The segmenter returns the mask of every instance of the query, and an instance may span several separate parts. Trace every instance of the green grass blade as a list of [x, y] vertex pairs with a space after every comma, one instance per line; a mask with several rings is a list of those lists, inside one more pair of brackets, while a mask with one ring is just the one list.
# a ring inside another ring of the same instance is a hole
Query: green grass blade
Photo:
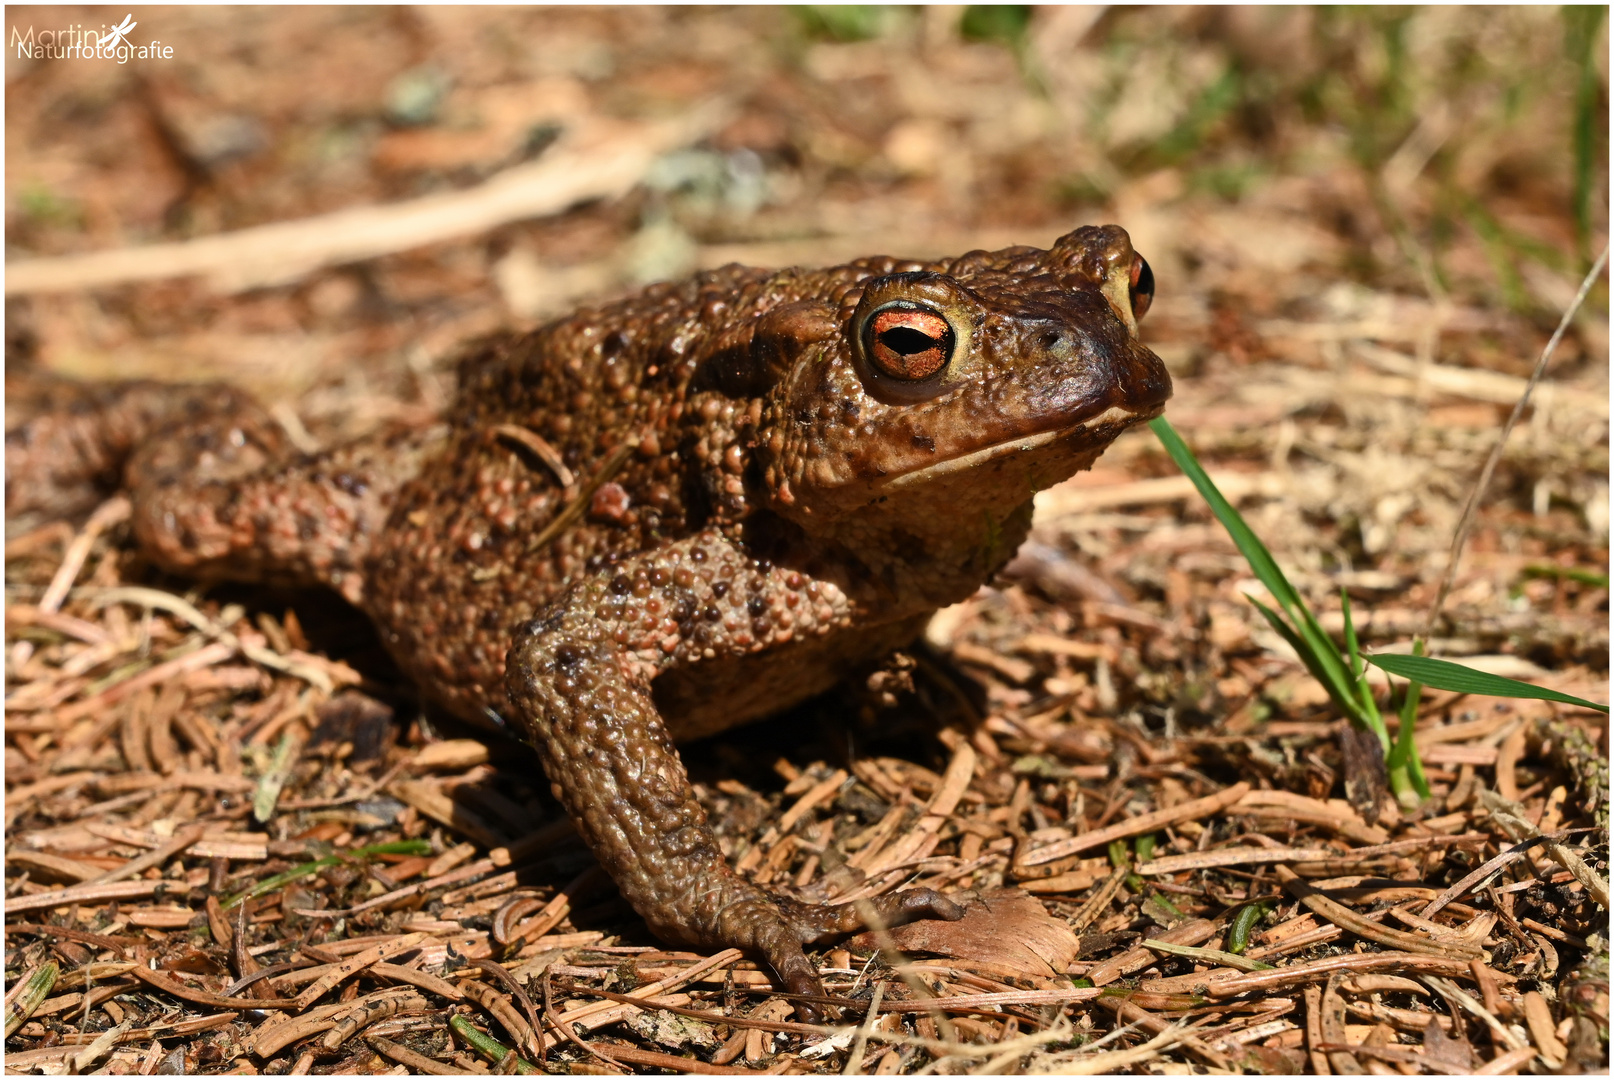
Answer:
[[[459, 1015], [450, 1018], [449, 1025], [466, 1043], [495, 1063], [501, 1070], [523, 1075], [539, 1075], [542, 1071], [492, 1037], [476, 1029], [467, 1017]], [[506, 1068], [506, 1061], [513, 1056], [512, 1067]]]
[[1479, 671], [1446, 660], [1400, 654], [1378, 654], [1365, 657], [1367, 661], [1385, 671], [1435, 688], [1454, 692], [1502, 697], [1525, 698], [1555, 701], [1609, 713], [1609, 707], [1553, 690]]
[[1324, 675], [1314, 666], [1309, 648], [1296, 631], [1276, 612], [1250, 594], [1246, 593], [1246, 599], [1264, 616], [1271, 626], [1291, 647], [1314, 677], [1333, 693], [1333, 689]]
[[4, 1034], [7, 1039], [24, 1023], [29, 1019], [49, 995], [59, 978], [59, 965], [54, 961], [47, 961], [28, 975], [25, 985], [14, 999], [6, 1004], [4, 1012]]
[[1248, 597], [1278, 633], [1290, 644], [1312, 675], [1326, 688], [1334, 702], [1352, 721], [1374, 732], [1387, 751], [1390, 745], [1388, 732], [1369, 691], [1352, 672], [1360, 669], [1353, 628], [1347, 616], [1347, 639], [1353, 656], [1348, 667], [1337, 648], [1266, 547], [1217, 487], [1181, 438], [1162, 416], [1149, 424], [1178, 467], [1187, 475], [1235, 543], [1251, 568], [1288, 617], [1288, 623], [1253, 597]]
[[1609, 575], [1577, 568], [1561, 567], [1549, 565], [1530, 565], [1523, 568], [1519, 575], [1526, 580], [1566, 580], [1597, 588], [1608, 588], [1610, 583]]
[[1409, 684], [1401, 710], [1401, 728], [1394, 745], [1386, 755], [1386, 769], [1392, 789], [1399, 801], [1403, 796], [1403, 787], [1409, 781], [1419, 801], [1426, 800], [1432, 796], [1414, 738], [1417, 705], [1423, 684], [1414, 681]]
[[1365, 665], [1360, 650], [1359, 640], [1355, 630], [1350, 601], [1347, 591], [1342, 587], [1340, 591], [1344, 634], [1351, 682], [1372, 730], [1379, 736], [1382, 750], [1387, 754], [1392, 750], [1388, 732], [1375, 700], [1371, 686], [1365, 677]]
[[1273, 970], [1273, 965], [1250, 959], [1229, 951], [1192, 947], [1174, 944], [1151, 938], [1143, 941], [1142, 946], [1172, 955], [1181, 956], [1205, 963], [1216, 964], [1235, 968], [1242, 971]]
[[[1340, 688], [1342, 693], [1349, 694], [1355, 686], [1355, 680], [1345, 661], [1341, 659], [1338, 647], [1316, 619], [1307, 605], [1297, 597], [1297, 611], [1290, 614], [1296, 618], [1298, 632], [1308, 643], [1319, 666], [1328, 672], [1328, 679]], [[1376, 708], [1371, 707], [1371, 698], [1369, 712], [1376, 719]]]
[[1600, 78], [1597, 63], [1597, 31], [1607, 12], [1606, 5], [1566, 5], [1560, 10], [1564, 22], [1566, 52], [1579, 71], [1571, 129], [1574, 155], [1574, 191], [1572, 201], [1579, 250], [1582, 260], [1588, 260], [1593, 217], [1592, 208], [1596, 185], [1597, 161], [1597, 132], [1600, 127], [1606, 130], [1607, 110], [1598, 108]]
[[[1393, 769], [1406, 763], [1409, 758], [1417, 760], [1414, 732], [1417, 712], [1423, 683], [1414, 680], [1409, 682], [1399, 712], [1400, 728], [1396, 744], [1387, 759], [1387, 768]], [[1415, 638], [1413, 656], [1424, 656], [1424, 643], [1422, 638]], [[1421, 776], [1422, 770], [1420, 761], [1416, 772]]]
[[1349, 680], [1343, 677], [1343, 669], [1331, 673], [1319, 664], [1314, 650], [1273, 610], [1247, 593], [1247, 598], [1296, 652], [1307, 669], [1328, 692], [1335, 705], [1355, 723], [1372, 729], [1372, 724], [1353, 692]]
[[1341, 586], [1340, 593], [1346, 649], [1350, 664], [1350, 670], [1354, 678], [1359, 679], [1365, 669], [1360, 655], [1359, 644], [1353, 622], [1349, 596], [1345, 588]]
[[[1149, 425], [1179, 468], [1187, 475], [1223, 526], [1255, 574], [1293, 623], [1294, 631], [1281, 630], [1311, 671], [1340, 703], [1355, 700], [1351, 680], [1336, 646], [1319, 624], [1300, 595], [1280, 569], [1270, 552], [1228, 500], [1222, 494], [1178, 434], [1162, 416]], [[1354, 703], [1345, 710], [1360, 723], [1370, 723]]]
[[375, 844], [353, 849], [343, 854], [335, 854], [299, 865], [263, 880], [246, 889], [227, 898], [222, 905], [223, 910], [229, 910], [243, 902], [271, 892], [299, 879], [310, 876], [330, 867], [337, 865], [345, 859], [352, 860], [366, 858], [381, 854], [424, 855], [431, 853], [430, 842], [423, 840], [406, 840]]
[[1177, 465], [1189, 478], [1226, 530], [1258, 578], [1288, 614], [1293, 616], [1295, 608], [1303, 607], [1303, 601], [1277, 565], [1269, 551], [1244, 521], [1237, 511], [1216, 487], [1190, 450], [1164, 417], [1157, 417], [1149, 425]]

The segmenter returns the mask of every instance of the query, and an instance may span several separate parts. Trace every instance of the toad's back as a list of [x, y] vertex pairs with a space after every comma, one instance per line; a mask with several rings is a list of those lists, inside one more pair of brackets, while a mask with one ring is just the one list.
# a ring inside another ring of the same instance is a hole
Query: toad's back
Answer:
[[513, 629], [580, 577], [619, 558], [676, 541], [706, 527], [735, 528], [752, 513], [749, 437], [759, 419], [760, 397], [721, 388], [723, 353], [748, 348], [749, 332], [761, 315], [809, 297], [842, 297], [893, 259], [822, 270], [773, 272], [731, 265], [680, 283], [662, 284], [611, 305], [587, 308], [525, 336], [496, 338], [464, 354], [458, 365], [459, 391], [449, 415], [447, 442], [399, 492], [389, 519], [369, 550], [362, 604], [383, 629], [389, 647], [444, 705], [473, 721], [504, 707], [505, 656]]

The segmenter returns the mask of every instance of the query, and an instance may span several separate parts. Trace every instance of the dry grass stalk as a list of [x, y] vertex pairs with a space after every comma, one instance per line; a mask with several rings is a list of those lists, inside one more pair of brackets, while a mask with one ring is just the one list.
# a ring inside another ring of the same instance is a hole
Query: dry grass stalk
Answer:
[[1432, 637], [1457, 571], [1457, 566], [1473, 524], [1475, 511], [1486, 493], [1507, 441], [1529, 402], [1532, 391], [1542, 377], [1546, 368], [1576, 313], [1607, 264], [1610, 249], [1605, 247], [1583, 279], [1573, 299], [1563, 312], [1557, 327], [1544, 347], [1498, 436], [1465, 503], [1452, 539], [1446, 567], [1429, 613], [1425, 637]]
[[515, 220], [555, 213], [586, 200], [618, 197], [638, 183], [658, 154], [704, 137], [726, 113], [714, 102], [667, 122], [622, 127], [595, 118], [537, 162], [509, 169], [470, 191], [432, 195], [388, 206], [358, 207], [300, 221], [283, 222], [183, 242], [25, 261], [7, 269], [5, 295], [66, 291], [180, 276], [206, 276], [225, 289], [236, 290], [286, 282], [323, 267], [358, 261], [487, 231]]

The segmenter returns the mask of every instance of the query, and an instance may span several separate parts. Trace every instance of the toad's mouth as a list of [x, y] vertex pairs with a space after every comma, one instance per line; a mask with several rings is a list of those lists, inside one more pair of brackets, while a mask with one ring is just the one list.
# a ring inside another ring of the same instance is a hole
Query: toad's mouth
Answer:
[[[941, 461], [886, 479], [880, 488], [889, 492], [932, 483], [940, 478], [973, 469], [1000, 458], [1032, 452], [1055, 443], [1068, 442], [1075, 444], [1072, 448], [1091, 450], [1094, 457], [1125, 429], [1160, 415], [1164, 409], [1163, 401], [1141, 412], [1115, 405], [1072, 425], [1006, 440], [951, 459]], [[1050, 484], [1065, 477], [1050, 477]]]

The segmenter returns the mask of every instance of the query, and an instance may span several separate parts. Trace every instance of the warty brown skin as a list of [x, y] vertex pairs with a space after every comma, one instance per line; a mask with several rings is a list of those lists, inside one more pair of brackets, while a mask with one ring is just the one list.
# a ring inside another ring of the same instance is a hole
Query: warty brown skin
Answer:
[[731, 873], [673, 744], [782, 709], [831, 686], [848, 666], [909, 642], [936, 608], [965, 598], [1007, 561], [1028, 532], [1033, 493], [1088, 466], [1122, 430], [1158, 414], [1171, 390], [1163, 365], [1135, 336], [1153, 282], [1119, 227], [1077, 229], [1047, 251], [1022, 247], [928, 264], [875, 257], [824, 270], [771, 272], [732, 266], [569, 316], [526, 335], [494, 338], [464, 354], [457, 401], [439, 425], [385, 433], [317, 456], [294, 453], [275, 421], [242, 395], [216, 387], [156, 387], [148, 383], [90, 389], [7, 435], [8, 516], [67, 512], [119, 481], [131, 491], [137, 539], [161, 565], [199, 577], [329, 584], [370, 615], [399, 664], [433, 699], [472, 721], [495, 715], [527, 736], [579, 832], [653, 931], [673, 943], [758, 950], [794, 993], [820, 989], [802, 945], [878, 920], [958, 916], [961, 909], [927, 889], [886, 896], [861, 909], [808, 905], [763, 891]]

